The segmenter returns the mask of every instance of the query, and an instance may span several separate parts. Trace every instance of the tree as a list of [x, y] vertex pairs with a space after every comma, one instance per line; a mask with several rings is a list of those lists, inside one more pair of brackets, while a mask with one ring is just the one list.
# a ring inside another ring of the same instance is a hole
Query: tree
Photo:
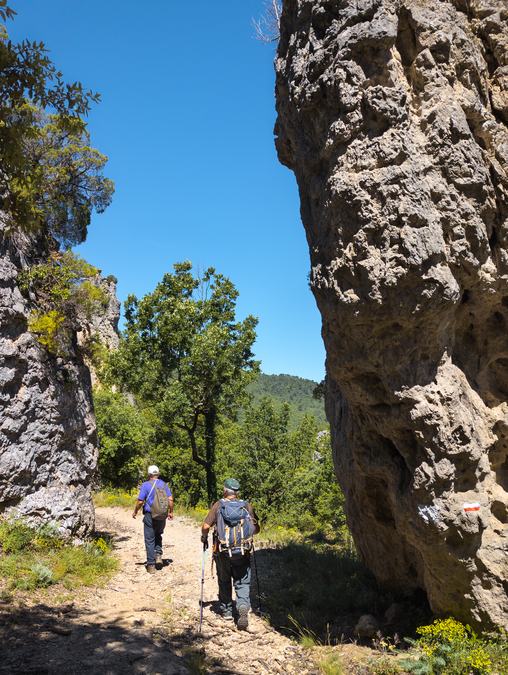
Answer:
[[282, 11], [282, 5], [280, 0], [265, 0], [263, 13], [258, 20], [253, 19], [253, 23], [256, 39], [262, 42], [267, 43], [278, 42], [280, 35], [280, 22]]
[[288, 478], [295, 466], [296, 458], [292, 457], [288, 430], [289, 416], [289, 408], [288, 404], [278, 405], [270, 398], [263, 398], [257, 406], [249, 406], [245, 413], [245, 418], [236, 433], [227, 433], [228, 439], [221, 437], [221, 445], [223, 452], [221, 459], [222, 469], [232, 472], [240, 481], [244, 495], [255, 502], [258, 515], [264, 520], [280, 510], [283, 501]]
[[234, 418], [246, 396], [246, 387], [258, 371], [259, 367], [253, 356], [252, 347], [255, 340], [257, 320], [251, 316], [240, 322], [236, 321], [236, 302], [238, 293], [231, 281], [209, 268], [202, 277], [194, 276], [191, 262], [174, 264], [174, 273], [166, 274], [153, 292], [140, 300], [131, 295], [125, 303], [126, 331], [119, 348], [111, 357], [110, 376], [143, 402], [153, 406], [162, 425], [170, 429], [176, 427], [186, 433], [194, 461], [206, 471], [207, 498], [210, 503], [216, 496], [215, 453], [217, 423], [222, 418]]
[[115, 487], [131, 488], [135, 486], [143, 472], [143, 455], [152, 442], [153, 432], [149, 419], [126, 399], [122, 394], [113, 392], [104, 388], [94, 390], [94, 403], [99, 441], [99, 467], [102, 481], [108, 485]]
[[[83, 117], [89, 112], [91, 104], [99, 100], [98, 94], [85, 90], [79, 82], [67, 84], [49, 58], [44, 44], [25, 40], [18, 44], [10, 42], [5, 26], [1, 26], [0, 34], [0, 206], [10, 218], [10, 231], [15, 233], [19, 229], [44, 231], [65, 246], [84, 241], [92, 210], [103, 211], [110, 202], [114, 184], [100, 174], [107, 159], [91, 147]], [[15, 13], [4, 0], [0, 0], [0, 18], [4, 21], [13, 18]]]

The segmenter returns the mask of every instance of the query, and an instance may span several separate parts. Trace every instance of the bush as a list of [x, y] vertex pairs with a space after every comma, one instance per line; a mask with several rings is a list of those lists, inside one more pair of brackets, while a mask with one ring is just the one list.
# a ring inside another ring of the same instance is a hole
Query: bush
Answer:
[[117, 569], [117, 560], [112, 556], [109, 544], [102, 538], [88, 542], [81, 546], [73, 546], [64, 542], [51, 525], [36, 529], [30, 527], [20, 519], [0, 520], [0, 577], [7, 579], [9, 588], [27, 591], [43, 588], [60, 582], [67, 588], [96, 584], [108, 578]]
[[36, 531], [18, 521], [12, 520], [5, 520], [0, 522], [0, 546], [4, 554], [17, 553], [31, 546], [36, 536]]
[[153, 433], [149, 421], [123, 394], [102, 388], [94, 390], [94, 404], [95, 408], [99, 441], [99, 466], [102, 480], [106, 485], [118, 488], [131, 488], [137, 485], [144, 469], [143, 455], [151, 445]]
[[133, 507], [138, 491], [135, 489], [127, 491], [125, 490], [108, 488], [97, 492], [94, 496], [94, 504], [98, 507]]
[[472, 672], [476, 675], [487, 675], [494, 672], [505, 672], [508, 665], [508, 649], [506, 639], [506, 634], [481, 638], [468, 626], [463, 624], [452, 618], [436, 619], [432, 624], [419, 627], [416, 632], [420, 637], [416, 640], [408, 640], [417, 651], [417, 657], [405, 659], [399, 663], [409, 672], [418, 675], [468, 675]]
[[51, 354], [65, 356], [71, 348], [72, 336], [84, 318], [88, 320], [95, 313], [103, 313], [108, 303], [108, 295], [96, 282], [100, 271], [69, 250], [63, 253], [52, 253], [46, 261], [32, 266], [19, 273], [18, 280], [20, 289], [30, 300], [33, 306], [29, 321], [29, 330], [35, 334], [40, 342]]
[[46, 587], [54, 583], [54, 578], [52, 570], [48, 567], [42, 563], [38, 562], [31, 566], [31, 571], [34, 577], [35, 585], [37, 587]]

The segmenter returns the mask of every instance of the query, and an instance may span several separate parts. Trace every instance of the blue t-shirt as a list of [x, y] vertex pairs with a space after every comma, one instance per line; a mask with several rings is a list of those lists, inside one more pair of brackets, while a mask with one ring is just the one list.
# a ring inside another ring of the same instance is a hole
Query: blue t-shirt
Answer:
[[155, 482], [157, 487], [153, 487], [154, 484], [153, 481], [145, 481], [141, 486], [139, 491], [138, 500], [140, 501], [144, 501], [143, 512], [151, 512], [151, 506], [155, 498], [155, 492], [157, 488], [164, 488], [168, 497], [172, 497], [172, 492], [165, 482], [158, 478]]

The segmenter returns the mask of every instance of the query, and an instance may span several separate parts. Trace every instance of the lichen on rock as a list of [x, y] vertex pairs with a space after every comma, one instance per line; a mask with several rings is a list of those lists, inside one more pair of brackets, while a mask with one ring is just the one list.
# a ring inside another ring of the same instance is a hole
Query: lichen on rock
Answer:
[[356, 3], [326, 0], [284, 0], [276, 68], [276, 144], [280, 160], [295, 172], [300, 192], [301, 212], [311, 254], [311, 283], [322, 317], [327, 359], [327, 407], [338, 477], [345, 491], [349, 523], [360, 553], [382, 583], [404, 591], [424, 588], [435, 612], [450, 613], [477, 626], [508, 625], [508, 115], [508, 9], [504, 0], [362, 0]]

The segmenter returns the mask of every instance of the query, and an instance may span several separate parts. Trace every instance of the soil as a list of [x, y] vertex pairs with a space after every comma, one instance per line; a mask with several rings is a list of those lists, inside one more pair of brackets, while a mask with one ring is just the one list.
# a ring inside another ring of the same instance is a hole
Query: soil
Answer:
[[[308, 652], [269, 626], [266, 620], [251, 611], [248, 631], [239, 631], [233, 623], [224, 621], [217, 613], [217, 582], [210, 569], [210, 555], [206, 556], [203, 625], [199, 633], [199, 606], [202, 551], [198, 526], [187, 519], [178, 517], [168, 523], [163, 537], [164, 567], [153, 575], [147, 573], [144, 565], [145, 557], [141, 517], [133, 520], [130, 511], [120, 508], [97, 508], [97, 529], [111, 536], [120, 562], [120, 570], [105, 587], [82, 590], [69, 602], [57, 590], [47, 591], [39, 602], [22, 597], [0, 604], [0, 673], [78, 674], [85, 673], [114, 674], [119, 673], [173, 674], [180, 673], [222, 673], [239, 674], [287, 673], [312, 674], [318, 672]], [[251, 586], [254, 601], [256, 582]]]

